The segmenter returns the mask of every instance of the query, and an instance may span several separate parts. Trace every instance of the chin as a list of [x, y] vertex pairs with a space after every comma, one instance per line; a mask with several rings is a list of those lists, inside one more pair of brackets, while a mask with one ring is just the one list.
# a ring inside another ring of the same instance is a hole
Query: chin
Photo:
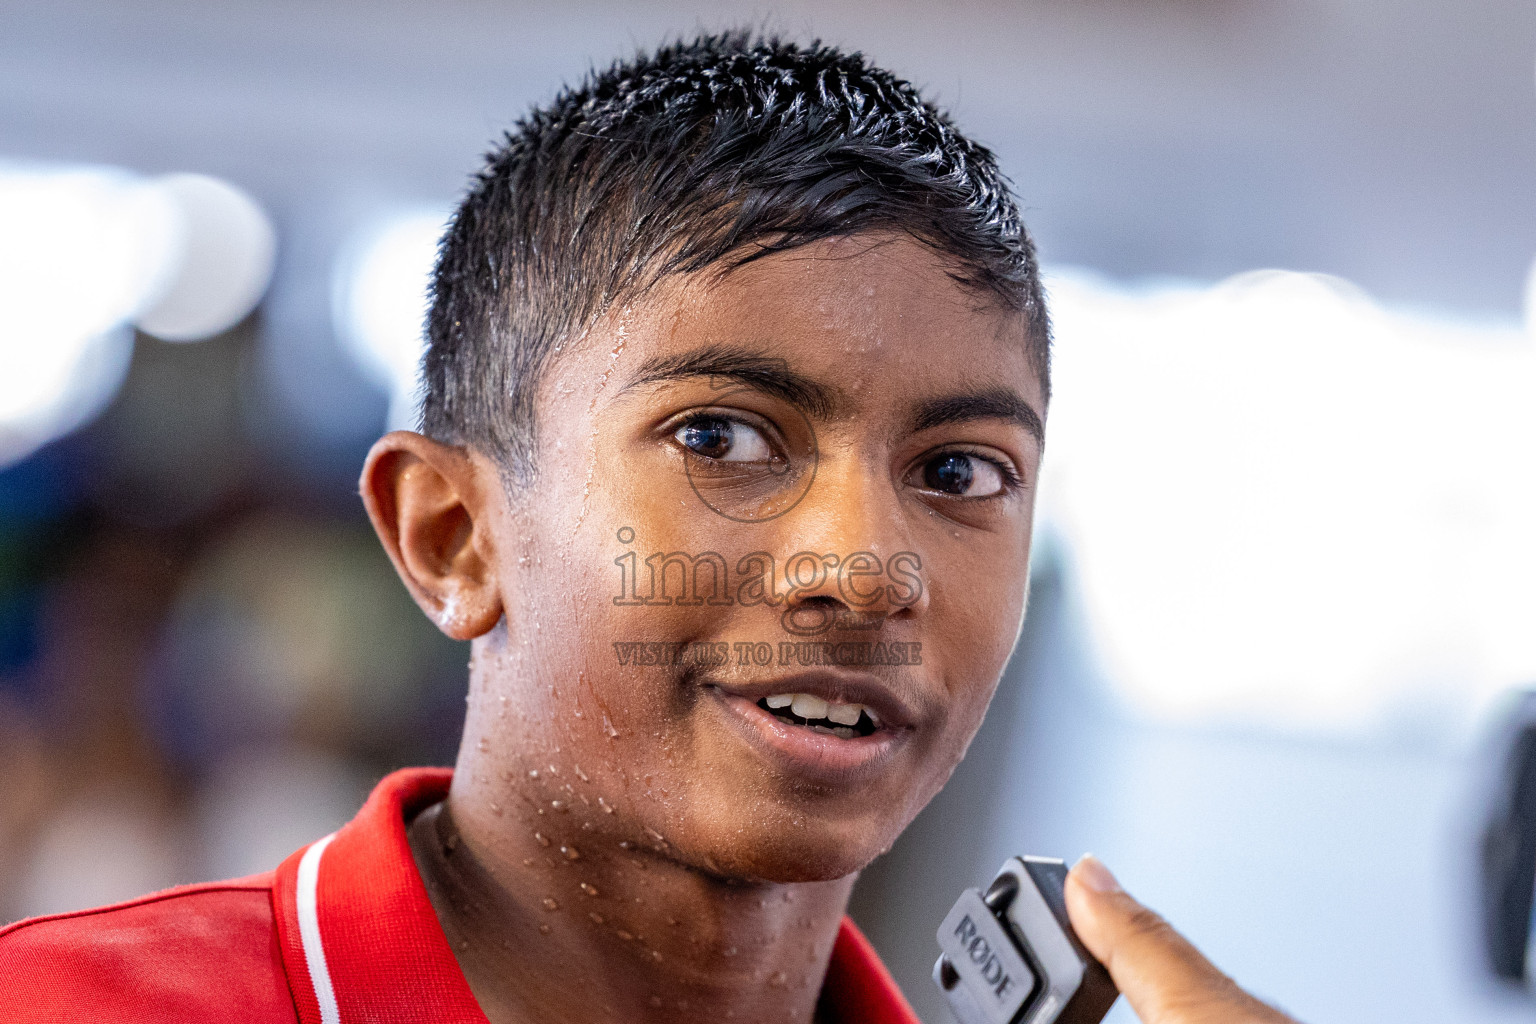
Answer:
[[888, 848], [902, 830], [888, 821], [855, 824], [825, 822], [814, 816], [788, 817], [732, 823], [717, 833], [718, 838], [700, 845], [713, 852], [697, 859], [701, 868], [728, 879], [780, 883], [828, 882], [857, 873]]

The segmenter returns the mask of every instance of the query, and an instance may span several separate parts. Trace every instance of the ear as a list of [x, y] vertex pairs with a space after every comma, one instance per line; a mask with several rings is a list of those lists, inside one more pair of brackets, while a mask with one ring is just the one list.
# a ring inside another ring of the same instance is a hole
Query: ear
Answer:
[[360, 492], [375, 531], [414, 600], [444, 633], [458, 640], [470, 640], [491, 630], [501, 618], [503, 609], [496, 573], [493, 526], [500, 489], [498, 478], [469, 453], [410, 431], [394, 431], [379, 439], [370, 450], [360, 480]]

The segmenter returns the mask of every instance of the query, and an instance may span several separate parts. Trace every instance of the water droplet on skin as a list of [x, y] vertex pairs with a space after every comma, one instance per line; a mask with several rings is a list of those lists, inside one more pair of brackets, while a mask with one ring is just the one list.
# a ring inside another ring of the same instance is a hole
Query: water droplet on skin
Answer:
[[727, 957], [733, 957], [737, 955], [738, 951], [736, 947], [732, 946], [727, 948], [723, 951], [723, 955]]
[[554, 776], [558, 776], [559, 774], [558, 768], [554, 765], [550, 764], [547, 769], [550, 775]]
[[602, 796], [598, 796], [598, 805], [606, 814], [614, 814], [614, 808], [606, 802]]
[[540, 774], [538, 769], [533, 769], [528, 772], [528, 777], [535, 780], [539, 778]]
[[596, 897], [599, 895], [599, 891], [589, 883], [584, 882], [579, 884], [581, 889], [588, 897]]
[[786, 986], [788, 978], [783, 971], [776, 971], [768, 978], [768, 984], [772, 987], [781, 988]]
[[522, 862], [523, 866], [531, 868], [531, 867], [535, 866], [536, 862], [533, 858], [525, 858]]
[[551, 840], [540, 832], [535, 832], [534, 837], [540, 846], [545, 847], [549, 847], [551, 844]]
[[574, 769], [576, 775], [583, 783], [590, 782], [589, 778], [583, 771], [578, 764]]
[[657, 844], [664, 846], [668, 845], [666, 839], [657, 831], [649, 827], [645, 827], [644, 831], [647, 837]]
[[502, 808], [496, 802], [490, 802], [489, 807], [492, 813], [497, 816], [501, 816], [503, 812]]
[[618, 845], [621, 849], [628, 850], [633, 848], [633, 844], [627, 840], [621, 840]]
[[[623, 929], [618, 929], [615, 933], [621, 940], [630, 941], [634, 939], [634, 935]], [[659, 1005], [659, 1001], [658, 1003], [655, 1005]]]
[[546, 923], [541, 923], [539, 926], [539, 932], [543, 935], [549, 935], [552, 929], [550, 925]]
[[559, 904], [557, 900], [552, 897], [545, 897], [542, 901], [542, 905], [546, 911], [555, 911], [559, 909]]
[[[657, 950], [652, 950], [651, 955], [654, 961], [659, 962], [662, 960], [662, 954]], [[686, 1007], [686, 1003], [680, 1004], [680, 1008], [685, 1009]]]
[[550, 808], [558, 812], [565, 812], [568, 810], [568, 806], [566, 802], [562, 800], [557, 799], [550, 801]]
[[570, 846], [562, 846], [560, 850], [567, 860], [572, 861], [580, 860], [581, 855], [577, 848]]
[[602, 715], [603, 730], [610, 740], [615, 739], [620, 735], [619, 731], [614, 727], [606, 712]]
[[489, 744], [488, 739], [482, 738], [477, 742], [477, 749], [482, 752], [485, 752], [489, 750]]

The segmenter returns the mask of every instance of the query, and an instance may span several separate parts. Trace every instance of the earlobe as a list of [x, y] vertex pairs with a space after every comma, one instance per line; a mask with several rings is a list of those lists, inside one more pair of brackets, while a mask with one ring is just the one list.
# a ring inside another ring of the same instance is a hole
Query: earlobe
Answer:
[[394, 431], [379, 439], [370, 450], [360, 480], [360, 492], [377, 535], [410, 593], [420, 607], [444, 633], [458, 640], [470, 640], [491, 630], [500, 619], [503, 611], [496, 577], [489, 500], [495, 496], [482, 486], [482, 471], [465, 451], [408, 431]]

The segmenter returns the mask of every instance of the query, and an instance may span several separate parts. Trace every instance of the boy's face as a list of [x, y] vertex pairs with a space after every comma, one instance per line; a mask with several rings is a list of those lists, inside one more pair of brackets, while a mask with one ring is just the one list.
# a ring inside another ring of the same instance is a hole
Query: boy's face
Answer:
[[717, 279], [708, 274], [673, 278], [557, 354], [539, 390], [536, 479], [493, 513], [491, 567], [506, 625], [478, 641], [462, 772], [489, 806], [519, 807], [586, 851], [646, 848], [726, 876], [802, 882], [843, 876], [881, 853], [948, 778], [978, 727], [1022, 624], [1045, 400], [1022, 320], [952, 280], [937, 255], [903, 236], [834, 239], [762, 259]]

